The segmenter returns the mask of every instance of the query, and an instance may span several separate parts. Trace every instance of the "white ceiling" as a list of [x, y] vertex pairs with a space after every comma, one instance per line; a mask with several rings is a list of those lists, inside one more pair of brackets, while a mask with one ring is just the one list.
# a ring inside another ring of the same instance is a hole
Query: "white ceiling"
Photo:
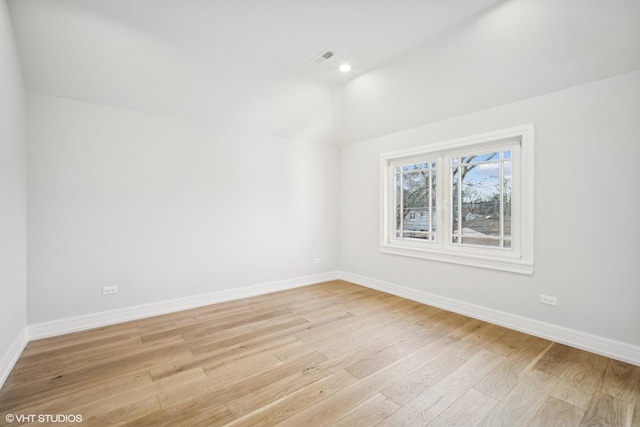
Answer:
[[341, 88], [342, 138], [347, 142], [355, 142], [550, 93], [631, 72], [640, 69], [640, 0], [509, 0], [396, 56], [391, 60], [350, 81]]
[[[11, 2], [11, 9], [28, 70], [55, 60], [49, 53], [65, 50], [65, 57], [75, 65], [83, 65], [99, 54], [113, 55], [127, 43], [119, 38], [144, 38], [151, 42], [166, 45], [177, 51], [197, 57], [202, 62], [215, 63], [222, 67], [236, 68], [239, 64], [255, 67], [277, 67], [282, 73], [299, 75], [329, 84], [341, 83], [346, 79], [335, 70], [341, 62], [350, 62], [354, 68], [354, 75], [364, 71], [464, 20], [490, 6], [499, 0], [157, 0], [19, 0]], [[337, 55], [321, 67], [309, 61], [327, 47]], [[101, 26], [120, 32], [120, 36], [100, 37]], [[37, 72], [29, 72], [29, 84], [36, 83], [42, 76], [43, 69], [39, 67]]]
[[[207, 121], [219, 125], [281, 137], [324, 142], [335, 141], [340, 102], [335, 89], [381, 69], [384, 73], [406, 62], [407, 54], [421, 56], [424, 68], [415, 68], [426, 77], [425, 87], [443, 87], [442, 78], [458, 86], [459, 81], [448, 76], [459, 72], [457, 65], [466, 63], [460, 58], [507, 52], [498, 60], [517, 69], [517, 63], [556, 64], [567, 77], [555, 85], [542, 85], [535, 70], [527, 66], [517, 91], [498, 99], [505, 103], [519, 93], [528, 96], [636, 67], [638, 53], [624, 51], [626, 47], [637, 48], [639, 0], [541, 0], [537, 3], [524, 0], [8, 0], [27, 88], [32, 92], [127, 109]], [[592, 71], [600, 57], [616, 63], [604, 72], [587, 72], [584, 78], [573, 81], [571, 75], [584, 76], [585, 62]], [[471, 37], [452, 51], [445, 42], [476, 26]], [[327, 47], [337, 55], [322, 65], [312, 64], [311, 59]], [[513, 9], [528, 11], [526, 15], [503, 17], [506, 5], [515, 3], [524, 7]], [[341, 62], [350, 62], [354, 71], [346, 76], [336, 70]], [[451, 68], [438, 74], [431, 71], [437, 64]], [[482, 73], [469, 74], [479, 76], [472, 84], [483, 88]], [[518, 51], [521, 38], [525, 40], [526, 52]], [[625, 35], [607, 38], [608, 33]], [[557, 59], [548, 53], [558, 51]]]
[[[491, 6], [495, 0], [81, 0], [9, 0], [27, 87], [29, 91], [128, 109], [200, 119], [226, 126], [284, 137], [327, 142], [333, 138], [333, 101], [328, 89], [368, 70], [382, 62]], [[337, 55], [321, 66], [310, 60], [327, 47]], [[345, 75], [336, 70], [341, 61], [350, 61], [353, 73]]]

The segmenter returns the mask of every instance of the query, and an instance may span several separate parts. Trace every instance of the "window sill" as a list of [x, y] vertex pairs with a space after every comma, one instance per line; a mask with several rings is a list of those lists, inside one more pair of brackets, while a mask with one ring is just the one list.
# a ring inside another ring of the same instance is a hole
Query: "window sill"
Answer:
[[383, 253], [425, 259], [475, 267], [497, 270], [529, 275], [533, 274], [533, 263], [529, 261], [525, 261], [513, 259], [495, 258], [467, 254], [446, 252], [417, 248], [412, 248], [387, 244], [380, 244], [380, 251]]

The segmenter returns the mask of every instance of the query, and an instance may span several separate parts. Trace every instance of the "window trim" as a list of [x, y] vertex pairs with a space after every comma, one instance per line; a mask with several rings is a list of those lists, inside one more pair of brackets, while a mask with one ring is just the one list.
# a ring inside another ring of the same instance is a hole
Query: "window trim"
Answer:
[[[451, 140], [441, 141], [427, 145], [381, 154], [380, 159], [380, 227], [379, 246], [382, 253], [413, 257], [524, 274], [533, 274], [533, 226], [534, 190], [533, 163], [534, 129], [533, 123], [520, 126]], [[444, 209], [451, 209], [451, 202], [445, 194], [449, 191], [450, 179], [442, 180], [443, 174], [448, 173], [449, 166], [444, 162], [456, 155], [467, 154], [471, 151], [482, 151], [493, 148], [503, 148], [513, 145], [517, 138], [520, 144], [513, 162], [515, 171], [517, 159], [517, 184], [513, 181], [513, 197], [518, 200], [512, 200], [513, 217], [520, 216], [512, 225], [513, 241], [513, 251], [496, 252], [496, 248], [488, 248], [458, 245], [454, 247], [446, 241], [450, 238], [445, 229], [446, 225], [442, 213]], [[392, 238], [394, 209], [390, 206], [394, 198], [392, 181], [394, 164], [422, 160], [433, 160], [434, 156], [444, 160], [436, 166], [440, 177], [436, 189], [438, 203], [436, 219], [437, 242], [419, 242]]]

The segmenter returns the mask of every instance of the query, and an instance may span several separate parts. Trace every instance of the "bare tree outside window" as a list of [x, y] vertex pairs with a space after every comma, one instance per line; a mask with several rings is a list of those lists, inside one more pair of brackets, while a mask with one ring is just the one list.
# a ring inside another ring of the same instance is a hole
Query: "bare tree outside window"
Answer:
[[422, 162], [399, 166], [395, 168], [395, 198], [396, 202], [395, 217], [396, 237], [429, 240], [434, 241], [436, 199], [435, 195], [436, 177], [436, 162]]
[[507, 248], [511, 246], [511, 150], [487, 153], [465, 157], [457, 157], [451, 160], [452, 186], [452, 218], [451, 243], [465, 245], [475, 245]]

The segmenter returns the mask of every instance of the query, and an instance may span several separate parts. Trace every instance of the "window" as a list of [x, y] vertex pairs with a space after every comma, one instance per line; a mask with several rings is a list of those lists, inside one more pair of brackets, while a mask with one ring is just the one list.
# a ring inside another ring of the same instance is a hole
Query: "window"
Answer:
[[533, 124], [520, 127], [381, 155], [382, 190], [380, 248], [382, 252], [529, 274], [533, 271]]
[[427, 212], [434, 212], [435, 206], [435, 195], [432, 190], [435, 186], [435, 163], [428, 162], [415, 164], [399, 165], [394, 167], [395, 194], [395, 238], [409, 238], [433, 240], [433, 234], [434, 226], [433, 222], [428, 220]]
[[505, 150], [466, 156], [455, 157], [451, 159], [451, 189], [452, 211], [451, 215], [453, 226], [451, 237], [451, 244], [486, 246], [504, 248], [511, 248], [511, 193], [512, 173], [511, 148]]

